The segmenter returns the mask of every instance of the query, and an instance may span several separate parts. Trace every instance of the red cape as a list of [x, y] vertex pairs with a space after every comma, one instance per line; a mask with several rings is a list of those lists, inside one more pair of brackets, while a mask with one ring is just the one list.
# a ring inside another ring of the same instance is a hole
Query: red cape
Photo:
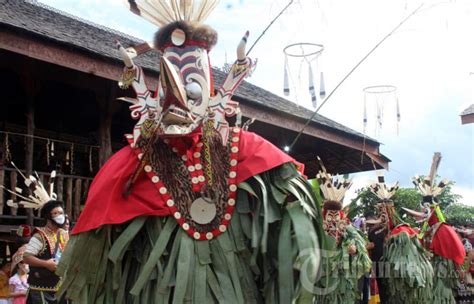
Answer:
[[[82, 233], [99, 227], [106, 224], [119, 224], [143, 215], [167, 216], [171, 213], [154, 185], [145, 174], [141, 174], [133, 185], [131, 194], [127, 197], [122, 196], [125, 184], [137, 166], [138, 160], [136, 155], [131, 147], [127, 146], [112, 156], [100, 170], [91, 185], [85, 207], [74, 228], [72, 234]], [[293, 162], [302, 169], [302, 165], [263, 138], [253, 133], [242, 131], [240, 137], [240, 141], [237, 172], [237, 184], [255, 175], [271, 169], [288, 162]]]
[[464, 258], [466, 254], [465, 249], [461, 241], [456, 233], [452, 227], [444, 223], [442, 223], [434, 235], [431, 243], [430, 248], [435, 254], [443, 257], [447, 259], [452, 260], [457, 264], [460, 265], [464, 263]]
[[416, 231], [408, 225], [406, 224], [398, 226], [391, 230], [390, 235], [391, 236], [396, 235], [403, 232], [408, 234], [409, 237], [416, 235]]

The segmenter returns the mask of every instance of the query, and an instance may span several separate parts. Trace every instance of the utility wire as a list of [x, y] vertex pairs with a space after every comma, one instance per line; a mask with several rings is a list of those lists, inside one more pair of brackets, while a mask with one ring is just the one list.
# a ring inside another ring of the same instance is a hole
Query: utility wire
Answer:
[[280, 12], [268, 25], [263, 31], [260, 35], [252, 45], [249, 49], [246, 54], [247, 57], [254, 47], [264, 35], [266, 32], [281, 15], [288, 9], [291, 4], [293, 4], [294, 0], [291, 0]]

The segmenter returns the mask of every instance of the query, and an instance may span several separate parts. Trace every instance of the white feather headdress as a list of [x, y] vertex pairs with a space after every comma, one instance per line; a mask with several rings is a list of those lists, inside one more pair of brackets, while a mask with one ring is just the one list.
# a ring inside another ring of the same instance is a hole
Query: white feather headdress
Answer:
[[377, 182], [373, 183], [368, 187], [371, 192], [376, 195], [379, 199], [384, 200], [390, 200], [399, 188], [398, 181], [392, 186], [390, 187], [385, 184], [385, 179], [383, 174], [380, 170], [376, 172], [377, 176]]
[[434, 198], [440, 195], [444, 191], [446, 186], [449, 184], [449, 180], [445, 179], [441, 181], [436, 185], [435, 180], [437, 172], [441, 159], [441, 154], [438, 152], [436, 152], [433, 157], [432, 163], [429, 175], [423, 178], [417, 175], [412, 180], [415, 186], [420, 193], [424, 196], [431, 196]]
[[23, 195], [23, 189], [16, 187], [14, 192], [2, 186], [5, 190], [16, 196], [21, 199], [18, 201], [8, 200], [7, 205], [11, 207], [18, 208], [20, 207], [25, 208], [41, 209], [43, 205], [52, 200], [57, 199], [57, 195], [53, 192], [54, 186], [54, 182], [56, 175], [56, 171], [52, 171], [50, 176], [49, 183], [49, 189], [46, 189], [40, 181], [38, 174], [35, 171], [36, 177], [32, 176], [26, 177], [16, 166], [12, 161], [12, 164], [23, 178], [26, 186], [31, 194]]
[[202, 23], [216, 7], [220, 0], [137, 0], [124, 0], [131, 11], [159, 27], [161, 27], [176, 21], [184, 21]]
[[344, 198], [345, 194], [352, 184], [352, 180], [343, 178], [344, 177], [338, 178], [334, 177], [328, 173], [321, 159], [318, 156], [317, 158], [320, 164], [322, 170], [319, 171], [316, 177], [323, 195], [326, 200], [341, 202]]

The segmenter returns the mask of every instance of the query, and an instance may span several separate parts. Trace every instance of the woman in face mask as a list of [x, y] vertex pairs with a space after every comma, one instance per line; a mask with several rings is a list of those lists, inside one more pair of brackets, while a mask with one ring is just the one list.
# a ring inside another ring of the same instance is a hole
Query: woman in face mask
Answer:
[[28, 278], [29, 289], [28, 294], [28, 303], [34, 304], [39, 303], [59, 303], [55, 296], [55, 294], [59, 287], [60, 279], [55, 273], [56, 268], [64, 250], [68, 240], [68, 235], [66, 231], [62, 229], [65, 223], [65, 215], [62, 202], [52, 200], [43, 205], [41, 212], [41, 217], [47, 221], [45, 227], [36, 227], [23, 255], [24, 262], [30, 266], [30, 274]]

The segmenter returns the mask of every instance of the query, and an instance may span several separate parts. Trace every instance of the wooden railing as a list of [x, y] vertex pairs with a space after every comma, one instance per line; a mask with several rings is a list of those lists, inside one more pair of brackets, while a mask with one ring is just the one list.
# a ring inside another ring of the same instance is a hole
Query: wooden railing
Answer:
[[[54, 192], [57, 193], [58, 199], [64, 203], [66, 212], [72, 221], [76, 221], [80, 214], [84, 205], [92, 178], [87, 177], [63, 174], [57, 174], [55, 182]], [[14, 192], [16, 187], [25, 189], [24, 181], [20, 174], [15, 169], [5, 167], [0, 169], [0, 184]], [[2, 188], [0, 188], [0, 217], [4, 213], [8, 214], [8, 212], [4, 212], [5, 208], [8, 208], [11, 216], [17, 216], [18, 212], [17, 208], [9, 207], [5, 207], [7, 199], [17, 200], [17, 196], [6, 191]], [[37, 172], [38, 176], [45, 187], [48, 184], [50, 173], [44, 172]], [[38, 216], [38, 212], [35, 212], [35, 216]]]

